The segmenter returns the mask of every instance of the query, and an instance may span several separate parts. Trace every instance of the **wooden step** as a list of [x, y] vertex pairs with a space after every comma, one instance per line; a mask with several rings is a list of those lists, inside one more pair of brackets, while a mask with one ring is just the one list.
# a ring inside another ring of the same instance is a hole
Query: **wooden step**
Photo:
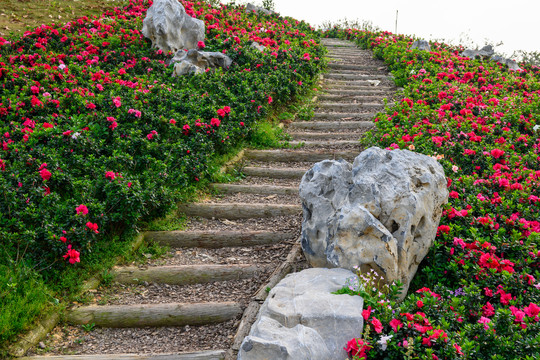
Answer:
[[131, 267], [119, 267], [111, 270], [111, 274], [113, 275], [116, 282], [124, 284], [139, 284], [143, 282], [176, 285], [184, 285], [199, 284], [231, 280], [251, 278], [261, 271], [261, 267], [252, 265], [175, 265], [173, 266], [161, 266], [142, 268], [130, 266]]
[[258, 161], [277, 162], [316, 162], [328, 159], [338, 159], [342, 158], [349, 159], [353, 159], [358, 155], [356, 152], [335, 150], [315, 151], [304, 151], [266, 150], [248, 150], [245, 154], [246, 158]]
[[[313, 118], [315, 120], [350, 120], [354, 119], [366, 121], [371, 121], [378, 114], [374, 113], [367, 113], [345, 112], [315, 112]], [[337, 131], [340, 128], [336, 128]]]
[[390, 77], [383, 75], [369, 75], [357, 73], [357, 74], [352, 73], [348, 74], [349, 73], [338, 73], [332, 72], [334, 73], [327, 73], [323, 75], [323, 79], [345, 80], [352, 81], [356, 81], [379, 80], [389, 80]]
[[155, 304], [119, 305], [99, 306], [95, 305], [82, 307], [71, 310], [67, 315], [67, 322], [74, 325], [79, 325], [94, 324], [99, 327], [117, 328], [138, 327], [152, 327], [196, 325], [204, 325], [224, 322], [233, 319], [242, 314], [242, 307], [239, 303], [233, 302], [209, 302], [207, 303], [177, 303]]
[[180, 204], [178, 211], [189, 216], [206, 218], [225, 219], [236, 220], [254, 218], [267, 218], [281, 216], [288, 216], [297, 215], [302, 209], [300, 205], [278, 204], [223, 203], [194, 203], [190, 204]]
[[[321, 102], [317, 105], [319, 109], [323, 109], [327, 111], [332, 111], [336, 112], [341, 113], [353, 112], [363, 110], [381, 110], [386, 106], [382, 103], [339, 103]], [[374, 114], [369, 114], [370, 119]], [[389, 106], [393, 106], [390, 103]], [[357, 113], [356, 117], [359, 115]]]
[[[309, 148], [314, 147], [337, 146], [341, 145], [342, 146], [350, 146], [357, 145], [360, 147], [358, 140], [333, 140], [329, 139], [331, 140], [305, 141], [301, 140], [297, 141], [290, 141], [290, 145], [296, 146], [309, 147]], [[332, 134], [327, 134], [328, 138]]]
[[345, 64], [333, 62], [332, 62], [328, 64], [328, 68], [336, 70], [343, 70], [364, 71], [382, 71], [387, 70], [385, 66], [376, 67], [378, 66], [361, 65], [349, 64]]
[[332, 94], [328, 95], [319, 95], [318, 100], [322, 102], [351, 102], [355, 101], [359, 104], [366, 103], [372, 103], [377, 101], [381, 101], [386, 97], [381, 95], [351, 95], [343, 94], [335, 95]]
[[361, 134], [352, 132], [351, 133], [321, 132], [289, 132], [289, 134], [293, 139], [298, 140], [324, 140], [332, 138], [337, 138], [357, 141], [360, 138]]
[[244, 231], [240, 232], [236, 231], [154, 231], [145, 233], [145, 241], [154, 242], [163, 246], [169, 246], [172, 248], [191, 248], [195, 247], [206, 248], [239, 247], [246, 247], [277, 244], [291, 239], [295, 234], [280, 232], [248, 231]]
[[330, 130], [328, 131], [339, 129], [368, 129], [374, 127], [374, 123], [370, 121], [304, 121], [302, 122], [293, 122], [289, 124], [289, 128], [297, 129], [314, 130]]
[[270, 178], [293, 179], [301, 179], [302, 177], [309, 169], [305, 168], [277, 168], [255, 167], [244, 167], [242, 170], [243, 174], [247, 176], [264, 177]]
[[249, 185], [227, 184], [212, 184], [212, 187], [216, 190], [223, 193], [238, 193], [261, 194], [268, 194], [291, 195], [298, 195], [298, 188], [296, 187], [279, 186], [263, 185]]
[[174, 354], [109, 354], [83, 355], [68, 355], [46, 356], [34, 356], [19, 358], [19, 360], [221, 360], [225, 359], [226, 350], [208, 350], [210, 351], [190, 352], [186, 352]]

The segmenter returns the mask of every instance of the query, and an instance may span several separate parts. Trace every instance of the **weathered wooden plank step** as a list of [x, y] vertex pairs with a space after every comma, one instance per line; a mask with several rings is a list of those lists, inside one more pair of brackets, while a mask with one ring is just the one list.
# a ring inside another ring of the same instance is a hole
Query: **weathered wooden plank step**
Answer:
[[293, 139], [298, 140], [324, 140], [333, 138], [335, 139], [352, 140], [356, 141], [360, 138], [361, 134], [352, 132], [350, 133], [323, 132], [289, 132], [289, 134]]
[[324, 79], [347, 80], [357, 81], [372, 80], [387, 80], [392, 79], [386, 75], [371, 75], [356, 73], [338, 73], [332, 72], [334, 73], [327, 73], [323, 75]]
[[212, 184], [212, 187], [216, 190], [220, 192], [227, 193], [238, 193], [261, 194], [268, 194], [291, 195], [298, 195], [298, 187], [281, 186], [261, 185], [252, 185], [230, 184]]
[[238, 231], [153, 231], [145, 233], [145, 240], [173, 248], [191, 248], [195, 247], [208, 248], [237, 247], [247, 247], [263, 245], [270, 245], [280, 243], [289, 240], [294, 234], [283, 232], [245, 231], [240, 232]]
[[[321, 109], [342, 113], [353, 112], [357, 110], [374, 109], [378, 110], [384, 108], [385, 105], [382, 103], [338, 103], [322, 102], [318, 104], [318, 108]], [[371, 117], [374, 115], [370, 114], [368, 115]], [[388, 105], [391, 106], [391, 104]]]
[[308, 169], [300, 168], [276, 168], [254, 167], [243, 167], [242, 172], [247, 176], [264, 177], [276, 179], [276, 178], [289, 179], [301, 179], [302, 177]]
[[132, 266], [115, 268], [111, 272], [116, 282], [124, 284], [138, 284], [142, 282], [176, 285], [189, 285], [250, 278], [254, 277], [262, 269], [258, 266], [250, 265], [215, 265], [187, 265], [161, 266], [142, 268]]
[[332, 112], [328, 113], [324, 112], [315, 112], [313, 118], [315, 120], [329, 119], [333, 120], [348, 119], [346, 120], [357, 119], [361, 119], [366, 121], [373, 119], [376, 115], [376, 113], [368, 113], [346, 112]]
[[255, 218], [267, 218], [272, 217], [297, 215], [302, 209], [300, 205], [280, 204], [268, 204], [234, 203], [194, 203], [190, 204], [183, 204], [179, 205], [179, 212], [184, 213], [188, 216], [207, 218], [226, 219], [233, 220]]
[[294, 151], [274, 150], [250, 150], [245, 153], [246, 158], [258, 161], [277, 162], [315, 162], [327, 159], [338, 159], [342, 158], [349, 159], [353, 159], [359, 154], [349, 151], [330, 150], [318, 151], [300, 151], [296, 150]]
[[119, 305], [99, 306], [96, 305], [77, 308], [67, 313], [67, 322], [74, 325], [94, 324], [99, 327], [119, 328], [134, 327], [152, 327], [196, 325], [204, 325], [224, 322], [233, 319], [242, 314], [242, 307], [239, 303], [233, 302], [210, 302], [206, 303], [177, 303], [155, 304]]
[[48, 356], [34, 356], [19, 358], [19, 360], [222, 360], [225, 358], [226, 350], [208, 350], [210, 351], [190, 352], [186, 352], [174, 354], [107, 354], [85, 355], [70, 355]]
[[305, 121], [301, 122], [293, 122], [289, 124], [289, 128], [297, 129], [312, 130], [318, 130], [355, 129], [368, 129], [374, 126], [374, 123], [370, 121]]
[[298, 141], [291, 141], [290, 144], [296, 146], [301, 146], [304, 148], [320, 147], [329, 146], [352, 146], [356, 145], [360, 146], [358, 141], [352, 140], [332, 140], [304, 141], [300, 140]]

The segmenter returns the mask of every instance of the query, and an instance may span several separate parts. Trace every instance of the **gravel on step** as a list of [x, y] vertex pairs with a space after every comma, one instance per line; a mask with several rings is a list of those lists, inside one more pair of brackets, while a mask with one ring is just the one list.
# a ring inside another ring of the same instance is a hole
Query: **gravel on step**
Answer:
[[261, 185], [282, 186], [286, 186], [299, 187], [300, 183], [300, 180], [292, 179], [277, 179], [261, 177], [248, 176], [243, 179], [237, 182], [232, 183], [230, 184], [247, 185]]
[[248, 229], [252, 231], [268, 231], [291, 232], [298, 233], [300, 229], [302, 218], [301, 214], [294, 216], [281, 216], [266, 218], [255, 218], [235, 220], [195, 218], [189, 218], [186, 230], [205, 231], [244, 231]]
[[300, 204], [299, 196], [295, 195], [288, 195], [266, 194], [256, 194], [236, 193], [231, 194], [218, 194], [208, 201], [208, 203], [245, 203], [268, 204]]

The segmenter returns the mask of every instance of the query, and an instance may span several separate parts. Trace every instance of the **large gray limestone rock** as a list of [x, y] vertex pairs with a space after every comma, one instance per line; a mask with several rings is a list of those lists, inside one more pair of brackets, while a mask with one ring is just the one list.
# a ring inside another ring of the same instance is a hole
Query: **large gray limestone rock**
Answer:
[[429, 42], [425, 40], [417, 40], [413, 42], [410, 49], [416, 49], [426, 51], [431, 51], [431, 48]]
[[193, 49], [187, 50], [189, 51], [180, 50], [170, 62], [174, 64], [173, 77], [192, 73], [196, 74], [203, 73], [208, 69], [212, 69], [220, 67], [227, 71], [233, 61], [227, 56], [218, 52], [204, 52]]
[[147, 14], [143, 22], [142, 32], [144, 36], [152, 41], [152, 46], [160, 49], [166, 52], [171, 50], [176, 52], [182, 49], [190, 49], [197, 48], [199, 41], [203, 41], [205, 36], [205, 28], [204, 21], [196, 19], [187, 14], [182, 4], [177, 0], [155, 0], [152, 6], [147, 10]]
[[500, 56], [495, 54], [493, 47], [490, 45], [485, 45], [481, 50], [468, 49], [464, 50], [461, 54], [461, 56], [471, 59], [491, 60], [502, 64], [508, 66], [509, 70], [517, 71], [521, 70], [516, 61]]
[[303, 176], [300, 186], [300, 196], [302, 200], [304, 216], [302, 226], [302, 247], [305, 255], [311, 265], [317, 267], [338, 267], [352, 270], [358, 265], [363, 273], [374, 269], [388, 284], [399, 279], [404, 285], [404, 296], [421, 260], [425, 257], [434, 241], [442, 212], [442, 205], [448, 201], [447, 183], [442, 166], [433, 158], [406, 150], [383, 150], [374, 146], [361, 153], [352, 165], [344, 160], [327, 160], [317, 163]]
[[331, 294], [344, 286], [350, 278], [356, 278], [352, 272], [344, 269], [332, 269], [312, 268], [288, 275], [270, 291], [269, 295], [260, 310], [257, 319], [241, 345], [238, 360], [260, 360], [264, 359], [283, 360], [309, 359], [314, 360], [341, 360], [347, 357], [344, 347], [351, 338], [360, 336], [363, 329], [363, 319], [361, 315], [364, 300], [358, 296]]
[[254, 12], [260, 12], [266, 15], [270, 15], [274, 13], [273, 11], [260, 7], [254, 5], [250, 3], [249, 2], [246, 6], [246, 12], [249, 13], [256, 11]]

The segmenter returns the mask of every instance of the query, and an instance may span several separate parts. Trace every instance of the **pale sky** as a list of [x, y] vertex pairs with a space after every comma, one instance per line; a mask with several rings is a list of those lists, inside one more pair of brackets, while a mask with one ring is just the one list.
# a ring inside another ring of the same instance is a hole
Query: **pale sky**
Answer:
[[[540, 51], [540, 0], [491, 0], [448, 0], [444, 1], [430, 0], [399, 1], [395, 0], [386, 1], [382, 0], [333, 0], [329, 1], [313, 0], [274, 0], [275, 8], [280, 14], [307, 21], [314, 26], [328, 20], [336, 21], [342, 18], [368, 20], [383, 30], [394, 32], [395, 28], [396, 10], [398, 10], [398, 33], [417, 36], [427, 39], [436, 39], [459, 40], [462, 34], [468, 34], [472, 41], [483, 46], [487, 37], [492, 43], [505, 42], [495, 50], [511, 55], [514, 50]], [[251, 0], [256, 4], [263, 1]]]

